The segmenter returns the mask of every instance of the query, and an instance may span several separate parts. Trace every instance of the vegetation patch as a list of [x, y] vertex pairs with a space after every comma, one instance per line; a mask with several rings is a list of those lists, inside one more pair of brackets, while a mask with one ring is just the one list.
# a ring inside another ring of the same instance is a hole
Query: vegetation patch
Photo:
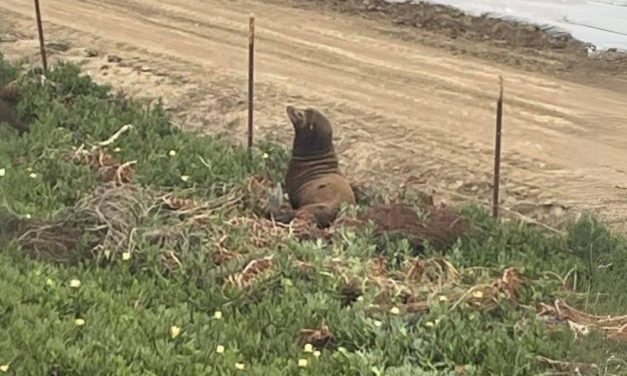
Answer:
[[[185, 133], [173, 127], [160, 103], [148, 108], [91, 81], [72, 64], [55, 65], [43, 82], [36, 72], [24, 72], [0, 58], [0, 86], [16, 79], [22, 95], [14, 111], [29, 127], [23, 134], [6, 124], [0, 124], [0, 288], [0, 372], [19, 375], [152, 374], [231, 374], [282, 375], [288, 374], [379, 375], [525, 375], [552, 372], [610, 374], [626, 372], [624, 315], [627, 310], [627, 242], [585, 214], [562, 237], [516, 221], [495, 223], [483, 209], [471, 206], [452, 212], [437, 212], [412, 226], [416, 236], [397, 236], [368, 225], [356, 227], [341, 221], [320, 238], [302, 240], [291, 226], [278, 226], [261, 215], [268, 196], [285, 171], [289, 150], [268, 140], [258, 146], [249, 160], [246, 150], [224, 137]], [[359, 208], [347, 208], [343, 218], [372, 219], [372, 215], [390, 215], [376, 195], [361, 198]], [[425, 213], [407, 211], [422, 203], [408, 199], [399, 208], [415, 222]], [[451, 231], [431, 236], [429, 220]]]

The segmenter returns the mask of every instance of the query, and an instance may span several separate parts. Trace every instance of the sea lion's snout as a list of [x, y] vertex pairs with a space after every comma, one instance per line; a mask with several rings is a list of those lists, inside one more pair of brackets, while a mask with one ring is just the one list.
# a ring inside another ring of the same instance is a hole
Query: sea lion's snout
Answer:
[[293, 106], [287, 105], [286, 110], [287, 114], [294, 127], [294, 128], [298, 129], [302, 127], [304, 125], [305, 121], [305, 117], [304, 112]]

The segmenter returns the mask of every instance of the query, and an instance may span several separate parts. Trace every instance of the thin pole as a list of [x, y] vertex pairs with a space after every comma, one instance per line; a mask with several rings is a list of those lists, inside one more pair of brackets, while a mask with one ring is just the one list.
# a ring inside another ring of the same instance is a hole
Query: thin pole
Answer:
[[500, 87], [499, 96], [497, 103], [496, 128], [495, 156], [494, 159], [494, 172], [493, 195], [493, 217], [498, 219], [499, 209], [500, 170], [501, 154], [501, 143], [502, 125], [503, 103], [503, 80], [502, 76], [499, 76], [499, 83]]
[[255, 28], [255, 18], [253, 14], [249, 18], [249, 59], [248, 63], [249, 67], [248, 74], [248, 146], [249, 154], [253, 144], [253, 110], [254, 88], [254, 50]]
[[40, 8], [39, 4], [39, 0], [34, 0], [35, 6], [37, 23], [39, 36], [40, 48], [41, 55], [44, 74], [45, 76], [47, 73], [47, 60], [46, 55], [43, 29], [42, 25]]

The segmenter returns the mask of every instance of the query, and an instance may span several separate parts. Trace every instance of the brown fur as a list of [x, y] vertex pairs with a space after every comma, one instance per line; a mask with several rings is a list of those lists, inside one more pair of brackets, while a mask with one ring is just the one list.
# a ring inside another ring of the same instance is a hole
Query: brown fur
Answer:
[[332, 140], [333, 132], [330, 121], [319, 111], [311, 108], [303, 109], [287, 106], [286, 111], [294, 129], [294, 134], [292, 155], [286, 175], [286, 187], [292, 210], [271, 210], [270, 214], [279, 222], [287, 223], [293, 220], [297, 215], [314, 218], [317, 226], [321, 228], [328, 227], [336, 218], [343, 204], [355, 204], [355, 197], [352, 189], [346, 178], [340, 173], [337, 158]]
[[15, 106], [21, 98], [21, 94], [19, 89], [15, 82], [11, 82], [0, 89], [0, 124], [5, 122], [20, 132], [20, 134], [28, 130], [26, 126], [15, 116], [14, 109]]

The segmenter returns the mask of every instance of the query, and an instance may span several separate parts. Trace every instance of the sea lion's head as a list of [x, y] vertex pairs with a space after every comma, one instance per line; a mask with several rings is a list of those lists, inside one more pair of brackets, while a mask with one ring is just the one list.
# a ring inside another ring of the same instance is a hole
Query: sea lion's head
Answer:
[[294, 128], [293, 155], [303, 157], [321, 155], [334, 151], [332, 139], [333, 135], [333, 131], [330, 121], [318, 110], [311, 108], [307, 108], [303, 109], [292, 106], [287, 106], [286, 109], [287, 114]]

